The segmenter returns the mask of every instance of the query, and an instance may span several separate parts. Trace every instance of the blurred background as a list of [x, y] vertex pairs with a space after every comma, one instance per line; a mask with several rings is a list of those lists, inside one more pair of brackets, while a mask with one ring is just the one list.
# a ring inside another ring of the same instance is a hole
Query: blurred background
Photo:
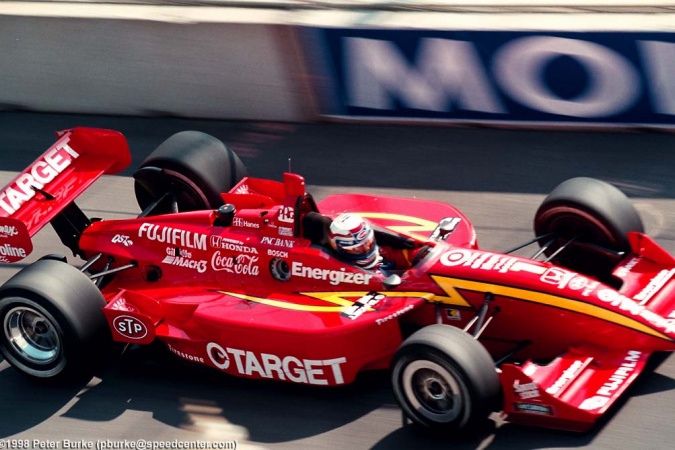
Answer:
[[[545, 195], [561, 181], [576, 176], [590, 176], [614, 183], [634, 200], [649, 233], [670, 251], [675, 253], [675, 155], [675, 0], [440, 0], [432, 1], [168, 0], [0, 1], [0, 182], [3, 186], [54, 142], [54, 131], [80, 125], [120, 130], [128, 139], [134, 160], [120, 176], [107, 176], [83, 195], [80, 203], [87, 214], [99, 217], [126, 217], [138, 213], [129, 177], [147, 154], [173, 133], [188, 129], [206, 131], [232, 146], [255, 177], [279, 178], [291, 159], [293, 170], [304, 175], [315, 198], [342, 191], [429, 198], [457, 204], [476, 225], [480, 246], [501, 251], [532, 236], [532, 215]], [[103, 372], [85, 386], [55, 387], [30, 384], [2, 361], [0, 367], [0, 443], [28, 440], [31, 449], [48, 440], [63, 448], [66, 440], [236, 441], [240, 448], [526, 448], [663, 449], [675, 442], [671, 419], [675, 402], [675, 359], [663, 358], [629, 390], [625, 400], [592, 431], [581, 435], [507, 425], [497, 416], [475, 437], [424, 435], [402, 426], [400, 411], [393, 398], [387, 373], [368, 375], [349, 388], [327, 391], [237, 379], [186, 365], [155, 348], [140, 351]], [[38, 235], [36, 256], [64, 250], [47, 228]], [[21, 267], [0, 265], [1, 282]]]

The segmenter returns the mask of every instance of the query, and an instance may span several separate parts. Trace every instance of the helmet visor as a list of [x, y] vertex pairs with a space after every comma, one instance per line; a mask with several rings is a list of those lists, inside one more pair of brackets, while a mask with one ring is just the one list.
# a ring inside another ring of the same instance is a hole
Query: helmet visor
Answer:
[[335, 242], [342, 253], [349, 255], [357, 256], [361, 255], [365, 255], [369, 253], [373, 250], [375, 243], [373, 230], [369, 230], [367, 235], [364, 240], [355, 244], [354, 239], [335, 239]]

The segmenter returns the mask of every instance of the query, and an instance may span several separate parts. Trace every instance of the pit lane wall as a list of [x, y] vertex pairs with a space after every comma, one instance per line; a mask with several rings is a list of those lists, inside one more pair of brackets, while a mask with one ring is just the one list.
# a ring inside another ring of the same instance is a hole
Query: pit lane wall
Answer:
[[7, 2], [0, 5], [0, 106], [45, 111], [135, 115], [161, 114], [199, 118], [294, 121], [336, 120], [516, 124], [540, 124], [674, 127], [675, 123], [675, 4], [654, 12], [542, 12], [481, 11], [423, 12], [368, 10], [329, 10], [278, 8], [181, 7], [140, 5], [51, 5]]

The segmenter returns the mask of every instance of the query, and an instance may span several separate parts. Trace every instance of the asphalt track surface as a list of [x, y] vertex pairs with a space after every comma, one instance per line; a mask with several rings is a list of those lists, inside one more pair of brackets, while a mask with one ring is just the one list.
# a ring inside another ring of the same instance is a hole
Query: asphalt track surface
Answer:
[[[26, 167], [54, 141], [54, 131], [78, 125], [117, 129], [127, 136], [135, 160], [132, 167], [119, 176], [106, 176], [83, 195], [79, 203], [90, 216], [109, 218], [129, 216], [138, 212], [129, 176], [146, 155], [172, 133], [192, 128], [207, 132], [229, 143], [242, 157], [252, 176], [278, 178], [291, 162], [293, 171], [305, 175], [310, 192], [319, 198], [333, 191], [366, 192], [437, 199], [456, 204], [475, 222], [481, 247], [501, 251], [532, 236], [531, 221], [539, 202], [557, 183], [573, 176], [591, 176], [614, 182], [633, 198], [650, 234], [670, 251], [675, 253], [675, 182], [671, 174], [675, 163], [675, 135], [655, 132], [606, 133], [594, 132], [512, 131], [494, 129], [368, 125], [240, 123], [154, 118], [125, 118], [2, 112], [0, 116], [0, 186], [11, 180], [13, 173]], [[494, 415], [477, 436], [429, 436], [402, 425], [400, 412], [392, 397], [387, 373], [369, 374], [346, 388], [327, 389], [236, 379], [211, 370], [187, 365], [157, 348], [133, 350], [100, 371], [87, 385], [51, 386], [27, 381], [4, 362], [0, 362], [0, 447], [11, 439], [30, 439], [31, 448], [52, 443], [63, 449], [65, 440], [88, 443], [145, 441], [238, 441], [238, 448], [296, 449], [301, 448], [380, 448], [533, 449], [568, 448], [621, 449], [661, 449], [674, 447], [675, 431], [671, 419], [675, 412], [675, 357], [655, 358], [652, 371], [641, 376], [617, 407], [591, 432], [579, 434], [508, 425]], [[50, 229], [38, 233], [33, 257], [63, 250]], [[0, 281], [4, 281], [22, 265], [0, 266]]]

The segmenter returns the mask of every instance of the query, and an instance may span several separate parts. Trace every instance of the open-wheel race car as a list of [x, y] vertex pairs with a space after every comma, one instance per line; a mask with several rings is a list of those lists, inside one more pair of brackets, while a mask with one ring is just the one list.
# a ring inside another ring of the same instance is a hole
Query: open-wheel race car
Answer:
[[[466, 429], [498, 410], [509, 421], [570, 430], [588, 430], [615, 402], [645, 368], [650, 354], [675, 350], [675, 259], [644, 233], [639, 215], [619, 189], [597, 179], [577, 178], [561, 183], [542, 203], [534, 218], [535, 238], [509, 252], [480, 251], [471, 222], [453, 206], [428, 200], [366, 195], [331, 195], [318, 202], [307, 192], [302, 176], [284, 172], [282, 182], [249, 177], [240, 159], [219, 140], [200, 132], [181, 132], [167, 139], [143, 162], [133, 177], [140, 215], [120, 220], [89, 219], [72, 201], [104, 173], [116, 173], [131, 163], [125, 137], [111, 130], [76, 128], [58, 133], [58, 141], [0, 192], [0, 258], [5, 264], [21, 260], [32, 251], [31, 237], [50, 222], [65, 246], [85, 263], [69, 265], [65, 256], [47, 255], [26, 266], [0, 287], [0, 353], [17, 370], [37, 379], [67, 378], [88, 371], [94, 354], [108, 342], [145, 345], [159, 340], [179, 358], [238, 376], [331, 387], [353, 382], [360, 371], [390, 369], [394, 394], [404, 413], [412, 422], [434, 429]], [[378, 246], [415, 254], [406, 268], [366, 270], [338, 257], [326, 240], [330, 221], [343, 212], [357, 213], [372, 225]], [[532, 257], [517, 256], [528, 245], [537, 246]]]

